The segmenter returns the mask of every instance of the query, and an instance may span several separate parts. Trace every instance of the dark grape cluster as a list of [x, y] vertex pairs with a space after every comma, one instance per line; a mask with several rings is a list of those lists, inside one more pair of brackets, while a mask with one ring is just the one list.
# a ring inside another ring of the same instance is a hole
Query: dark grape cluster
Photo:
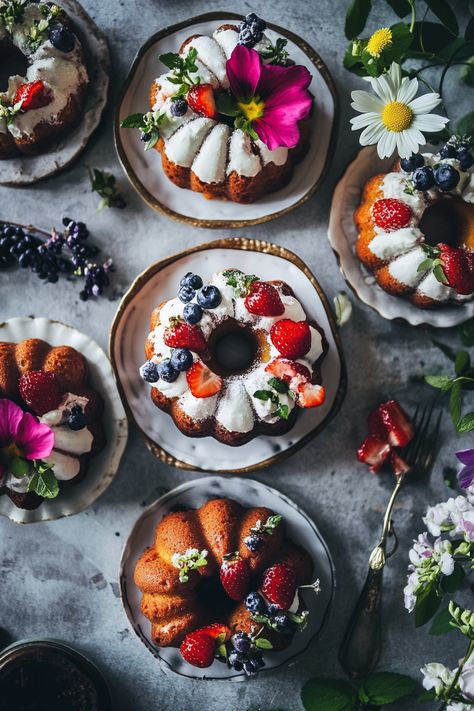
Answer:
[[100, 267], [93, 260], [101, 250], [88, 241], [89, 233], [84, 222], [77, 222], [65, 216], [62, 221], [64, 228], [63, 234], [54, 229], [47, 233], [35, 228], [0, 222], [0, 270], [18, 265], [22, 268], [28, 268], [44, 281], [56, 284], [60, 274], [85, 278], [85, 284], [79, 295], [83, 301], [92, 296], [99, 296], [109, 283], [108, 272], [113, 271], [113, 262], [109, 259]]
[[233, 636], [232, 644], [228, 653], [228, 662], [231, 668], [238, 672], [243, 670], [247, 676], [255, 676], [261, 668], [265, 665], [261, 652], [256, 645], [254, 639], [244, 632], [239, 632]]

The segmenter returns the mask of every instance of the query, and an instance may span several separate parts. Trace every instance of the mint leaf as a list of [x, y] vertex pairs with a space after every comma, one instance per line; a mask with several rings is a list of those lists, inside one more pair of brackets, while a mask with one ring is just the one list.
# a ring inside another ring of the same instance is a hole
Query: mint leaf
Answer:
[[457, 428], [461, 415], [461, 385], [462, 385], [460, 381], [456, 381], [451, 389], [449, 403], [449, 408], [453, 424]]
[[459, 433], [463, 433], [468, 432], [474, 429], [474, 412], [470, 412], [461, 418], [458, 423], [456, 428]]
[[437, 636], [449, 633], [455, 629], [450, 623], [452, 619], [451, 615], [448, 608], [444, 608], [434, 617], [429, 633], [430, 635]]
[[170, 53], [165, 53], [159, 56], [159, 60], [166, 66], [170, 69], [177, 68], [180, 64], [180, 55], [177, 53], [168, 52]]
[[350, 40], [354, 39], [361, 34], [365, 27], [371, 8], [371, 0], [353, 0], [353, 1], [348, 10], [346, 15], [344, 31], [347, 39]]
[[283, 394], [287, 393], [288, 389], [288, 384], [284, 381], [283, 380], [276, 377], [273, 377], [268, 380], [268, 384], [275, 390], [279, 393]]
[[35, 492], [41, 497], [49, 499], [56, 498], [59, 492], [59, 484], [52, 470], [52, 467], [46, 466], [40, 464], [38, 469], [34, 475], [28, 483], [27, 492]]
[[417, 272], [421, 272], [429, 270], [433, 267], [433, 260], [430, 258], [428, 258], [424, 260], [418, 265]]
[[417, 686], [417, 682], [409, 676], [391, 672], [379, 672], [372, 674], [362, 682], [359, 688], [359, 698], [362, 702], [379, 706], [392, 703], [413, 693]]
[[456, 353], [455, 364], [455, 371], [457, 375], [460, 375], [470, 368], [471, 363], [470, 362], [470, 357], [467, 351], [460, 351]]
[[442, 266], [438, 264], [433, 268], [433, 273], [437, 280], [441, 283], [445, 285], [448, 285], [449, 283]]
[[253, 397], [254, 397], [263, 401], [267, 401], [267, 400], [271, 399], [272, 395], [271, 391], [265, 390], [258, 390], [253, 393]]
[[15, 476], [19, 477], [24, 476], [28, 474], [30, 470], [30, 465], [27, 460], [20, 457], [15, 457], [10, 460], [8, 467], [9, 471]]
[[229, 116], [233, 117], [238, 116], [240, 112], [237, 106], [235, 99], [225, 92], [218, 95], [216, 103], [219, 113]]
[[426, 375], [424, 379], [427, 383], [433, 387], [447, 391], [452, 387], [453, 381], [450, 377], [446, 376]]
[[265, 650], [269, 650], [273, 649], [273, 645], [272, 644], [269, 640], [264, 638], [258, 637], [255, 641], [255, 646], [260, 649]]
[[142, 128], [144, 125], [144, 113], [136, 113], [128, 116], [122, 120], [120, 126], [124, 128]]
[[274, 414], [282, 419], [287, 420], [289, 416], [289, 409], [288, 405], [284, 404], [280, 404], [278, 408]]
[[356, 701], [356, 696], [352, 687], [347, 681], [334, 679], [313, 679], [304, 684], [301, 694], [302, 701], [305, 711], [347, 711], [353, 711]]

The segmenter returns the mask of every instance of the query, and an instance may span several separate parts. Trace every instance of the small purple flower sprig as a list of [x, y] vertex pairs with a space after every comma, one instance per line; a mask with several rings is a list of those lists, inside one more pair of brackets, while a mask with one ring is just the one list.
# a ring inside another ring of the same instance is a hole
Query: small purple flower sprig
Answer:
[[34, 226], [4, 221], [0, 221], [0, 271], [17, 266], [23, 269], [28, 268], [46, 283], [57, 283], [61, 274], [68, 279], [78, 278], [84, 280], [82, 288], [79, 293], [79, 298], [83, 301], [102, 295], [109, 282], [109, 274], [114, 271], [114, 264], [110, 257], [101, 264], [97, 263], [96, 259], [101, 250], [89, 240], [89, 231], [85, 223], [65, 217], [61, 220], [65, 230], [61, 232], [53, 228], [48, 232]]

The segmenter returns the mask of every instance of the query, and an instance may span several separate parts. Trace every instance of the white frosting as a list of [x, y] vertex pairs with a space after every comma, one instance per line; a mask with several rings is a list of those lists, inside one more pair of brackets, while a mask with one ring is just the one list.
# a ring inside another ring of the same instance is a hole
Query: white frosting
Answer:
[[452, 289], [441, 283], [436, 277], [432, 271], [419, 283], [417, 290], [421, 295], [428, 297], [437, 301], [444, 301], [449, 299], [452, 295]]
[[191, 167], [195, 156], [206, 136], [215, 124], [213, 120], [207, 118], [201, 117], [188, 122], [182, 125], [171, 137], [165, 144], [165, 149], [168, 159], [180, 166], [185, 167]]
[[378, 257], [382, 259], [388, 259], [400, 253], [412, 248], [415, 244], [421, 240], [423, 236], [421, 232], [418, 228], [410, 227], [406, 227], [390, 232], [380, 232], [370, 241], [370, 250]]
[[230, 128], [224, 124], [217, 124], [211, 131], [205, 139], [199, 152], [192, 165], [192, 169], [195, 175], [203, 182], [211, 184], [224, 182], [226, 174], [227, 150]]
[[153, 107], [154, 111], [163, 107], [161, 113], [165, 113], [165, 117], [160, 125], [160, 133], [164, 140], [168, 139], [177, 131], [179, 127], [188, 122], [197, 118], [197, 114], [195, 113], [189, 108], [183, 116], [174, 116], [171, 112], [172, 100], [168, 97], [161, 106], [159, 97]]
[[266, 164], [272, 163], [278, 166], [285, 164], [287, 160], [288, 156], [288, 149], [285, 147], [279, 147], [274, 150], [271, 150], [259, 139], [255, 141], [255, 142], [259, 149], [260, 154], [263, 165], [268, 165]]
[[311, 339], [311, 344], [310, 349], [304, 357], [311, 363], [315, 362], [323, 353], [322, 337], [318, 330], [311, 326], [310, 325]]
[[400, 283], [410, 287], [415, 287], [420, 280], [422, 275], [418, 270], [419, 265], [426, 257], [425, 253], [421, 247], [417, 247], [412, 250], [393, 259], [388, 266], [389, 274]]
[[186, 374], [182, 371], [174, 382], [167, 382], [160, 378], [159, 381], [153, 384], [157, 389], [169, 398], [178, 397], [188, 390], [189, 388], [187, 381]]
[[299, 321], [306, 320], [306, 315], [300, 302], [299, 302], [294, 296], [279, 294], [285, 308], [284, 312], [280, 316], [262, 317], [256, 317], [256, 327], [269, 331], [275, 322], [284, 319], [289, 319], [297, 322]]
[[80, 456], [91, 451], [93, 440], [93, 436], [89, 429], [85, 427], [79, 430], [72, 430], [68, 425], [63, 425], [53, 428], [55, 440], [54, 441], [54, 449], [58, 449], [64, 452]]
[[254, 413], [243, 384], [240, 380], [235, 379], [228, 382], [226, 389], [219, 402], [216, 413], [216, 420], [227, 430], [231, 432], [244, 433], [250, 432], [254, 426]]
[[7, 473], [4, 479], [3, 485], [7, 488], [17, 493], [26, 493], [31, 476], [32, 475], [16, 476], [11, 473]]
[[385, 175], [381, 185], [381, 189], [385, 198], [392, 198], [400, 200], [408, 205], [412, 210], [415, 217], [420, 218], [426, 208], [427, 202], [422, 192], [416, 190], [412, 194], [405, 192], [409, 180], [406, 174], [402, 172], [393, 172]]
[[205, 398], [197, 398], [188, 390], [180, 397], [179, 404], [182, 410], [190, 417], [196, 420], [204, 420], [214, 415], [218, 399], [217, 395], [212, 396]]
[[213, 36], [214, 40], [219, 44], [222, 49], [224, 53], [226, 58], [229, 59], [233, 51], [238, 43], [239, 35], [237, 31], [233, 29], [226, 29], [224, 30], [218, 30], [214, 31]]
[[251, 146], [251, 141], [249, 136], [239, 129], [235, 129], [231, 136], [229, 148], [229, 158], [227, 168], [227, 174], [229, 175], [234, 171], [240, 175], [247, 177], [253, 177], [259, 173], [261, 169], [261, 162], [259, 156], [253, 153]]
[[47, 464], [52, 464], [54, 467], [54, 474], [58, 481], [68, 481], [76, 477], [80, 470], [80, 460], [76, 457], [71, 456], [67, 454], [53, 450], [49, 456], [45, 460]]
[[194, 47], [197, 51], [200, 58], [217, 79], [219, 83], [223, 88], [227, 88], [229, 84], [226, 72], [226, 57], [222, 48], [213, 38], [203, 35], [192, 39], [187, 46], [187, 48]]
[[[258, 418], [267, 423], [274, 423], [279, 421], [279, 417], [275, 417], [274, 414], [278, 406], [269, 399], [264, 400], [254, 397], [254, 393], [258, 390], [272, 390], [268, 382], [272, 376], [265, 371], [265, 365], [261, 365], [250, 372], [245, 379], [244, 384], [247, 392], [251, 399], [252, 405]], [[280, 404], [284, 404], [288, 406], [290, 412], [295, 406], [295, 401], [288, 394], [277, 393]]]

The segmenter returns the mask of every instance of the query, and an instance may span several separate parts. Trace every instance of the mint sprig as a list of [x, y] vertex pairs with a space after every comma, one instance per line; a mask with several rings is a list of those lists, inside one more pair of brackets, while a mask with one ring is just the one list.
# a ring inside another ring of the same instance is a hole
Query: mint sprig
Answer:
[[251, 287], [254, 282], [259, 280], [259, 277], [252, 274], [246, 274], [240, 270], [236, 269], [228, 269], [223, 272], [224, 277], [226, 277], [226, 284], [234, 289], [237, 296], [242, 297], [247, 296], [251, 289]]
[[268, 517], [264, 524], [260, 519], [256, 522], [254, 526], [250, 528], [250, 532], [258, 534], [264, 534], [272, 535], [281, 522], [284, 516], [277, 514]]
[[444, 262], [439, 258], [440, 250], [427, 244], [422, 244], [422, 248], [427, 256], [419, 265], [417, 271], [420, 272], [432, 271], [437, 280], [441, 283], [447, 285], [449, 284], [448, 280], [444, 271]]
[[278, 65], [285, 66], [288, 64], [289, 54], [285, 48], [288, 42], [289, 41], [281, 37], [277, 39], [275, 45], [270, 45], [267, 50], [261, 53], [261, 57], [264, 59], [270, 59], [272, 65]]
[[285, 403], [281, 403], [278, 394], [287, 394], [293, 397], [294, 395], [289, 389], [288, 384], [284, 381], [275, 377], [273, 377], [268, 380], [268, 384], [273, 390], [262, 389], [258, 390], [253, 393], [253, 397], [265, 401], [270, 400], [276, 407], [276, 408], [273, 414], [281, 419], [287, 420], [289, 416], [290, 412], [289, 406]]
[[35, 471], [35, 473], [28, 483], [27, 492], [34, 492], [42, 498], [51, 499], [56, 498], [59, 493], [59, 485], [53, 471], [53, 465], [40, 460], [34, 460], [33, 464]]
[[361, 681], [353, 683], [343, 679], [325, 678], [313, 678], [302, 687], [301, 698], [305, 711], [355, 711], [360, 708], [373, 707], [382, 707], [413, 695], [417, 690], [418, 685], [416, 681], [408, 676], [392, 672], [377, 672], [371, 674]]
[[11, 35], [14, 25], [22, 22], [23, 20], [25, 8], [28, 0], [5, 0], [0, 6], [0, 22]]
[[116, 207], [122, 210], [126, 205], [125, 200], [117, 189], [115, 176], [111, 173], [94, 168], [87, 168], [91, 185], [91, 190], [97, 193], [101, 198], [97, 209], [99, 211], [107, 207]]
[[167, 76], [167, 80], [177, 86], [177, 90], [175, 96], [185, 94], [193, 86], [200, 83], [200, 76], [194, 77], [190, 76], [198, 71], [198, 67], [196, 63], [197, 55], [197, 51], [193, 46], [185, 56], [171, 52], [160, 55], [159, 59], [171, 70], [172, 74]]
[[39, 20], [35, 20], [28, 33], [27, 41], [32, 50], [36, 50], [42, 42], [46, 39], [48, 30], [53, 21], [58, 17], [61, 12], [61, 8], [57, 5], [40, 4], [40, 10], [42, 14], [42, 18]]
[[4, 105], [0, 97], [0, 121], [2, 118], [5, 122], [6, 126], [11, 124], [16, 114], [20, 112], [22, 104], [22, 100], [18, 102], [13, 105]]
[[157, 111], [152, 111], [145, 113], [138, 113], [132, 114], [122, 120], [120, 126], [123, 128], [132, 128], [139, 129], [147, 138], [145, 145], [145, 151], [149, 150], [155, 146], [160, 137], [159, 128], [164, 119], [167, 114]]

